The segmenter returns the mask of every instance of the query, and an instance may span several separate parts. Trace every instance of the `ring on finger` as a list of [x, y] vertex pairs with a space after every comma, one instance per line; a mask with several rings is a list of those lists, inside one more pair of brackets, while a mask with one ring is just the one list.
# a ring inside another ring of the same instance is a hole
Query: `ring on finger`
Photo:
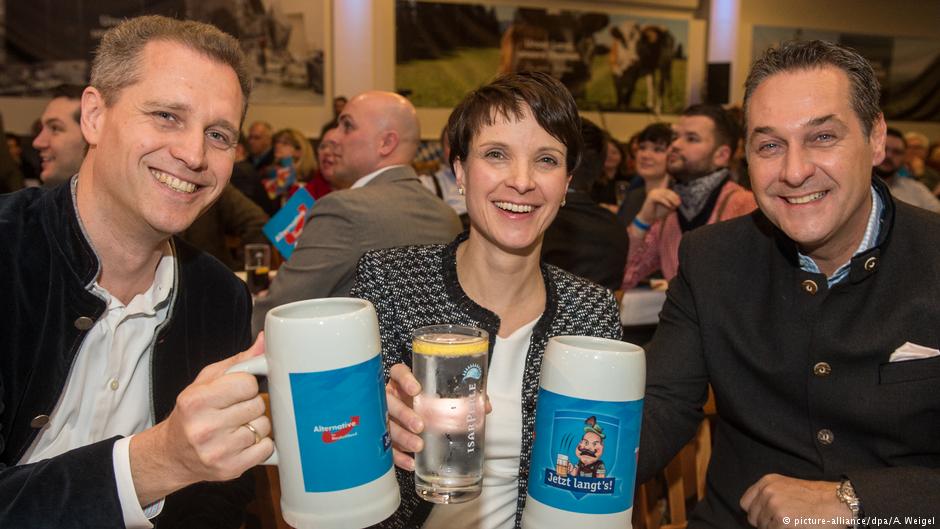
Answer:
[[254, 444], [258, 444], [261, 441], [262, 437], [254, 427], [249, 423], [245, 423], [244, 425], [254, 436]]

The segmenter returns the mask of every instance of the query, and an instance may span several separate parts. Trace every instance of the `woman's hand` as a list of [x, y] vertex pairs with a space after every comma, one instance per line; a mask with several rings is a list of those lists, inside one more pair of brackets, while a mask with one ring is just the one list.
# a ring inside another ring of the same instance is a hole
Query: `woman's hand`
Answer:
[[[407, 365], [400, 363], [393, 366], [390, 371], [390, 379], [386, 386], [386, 392], [390, 421], [389, 427], [393, 450], [393, 458], [395, 465], [405, 470], [413, 471], [415, 467], [414, 457], [410, 455], [424, 449], [423, 441], [419, 435], [425, 428], [424, 420], [413, 410], [413, 399], [421, 392], [421, 386]], [[485, 413], [489, 414], [493, 409], [487, 394], [485, 398]]]
[[390, 432], [393, 450], [393, 458], [395, 465], [405, 470], [413, 471], [415, 467], [414, 459], [411, 453], [420, 452], [423, 448], [423, 442], [419, 435], [424, 429], [424, 423], [420, 416], [413, 410], [413, 398], [421, 392], [421, 386], [407, 365], [400, 363], [393, 366], [390, 371], [390, 379], [386, 386], [386, 394], [390, 419]]

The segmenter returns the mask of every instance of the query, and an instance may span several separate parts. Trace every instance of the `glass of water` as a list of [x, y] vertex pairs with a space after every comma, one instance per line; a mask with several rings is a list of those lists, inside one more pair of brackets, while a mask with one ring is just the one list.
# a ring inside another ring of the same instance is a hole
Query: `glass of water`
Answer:
[[423, 419], [426, 427], [421, 435], [425, 449], [415, 454], [415, 477], [416, 491], [421, 498], [434, 503], [461, 503], [479, 496], [482, 486], [485, 413], [485, 390], [489, 342], [487, 332], [471, 327], [455, 325], [438, 325], [419, 328], [413, 332], [413, 347], [412, 370], [423, 390], [414, 400], [414, 409]]

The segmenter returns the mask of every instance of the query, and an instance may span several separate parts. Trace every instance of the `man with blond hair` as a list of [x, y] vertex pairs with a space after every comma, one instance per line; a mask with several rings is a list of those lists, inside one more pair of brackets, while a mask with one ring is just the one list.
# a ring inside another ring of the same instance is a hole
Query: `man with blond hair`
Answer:
[[0, 527], [11, 529], [30, 527], [240, 527], [251, 492], [250, 475], [231, 481], [269, 456], [273, 448], [256, 380], [247, 374], [224, 374], [228, 366], [261, 353], [264, 345], [250, 346], [250, 300], [245, 286], [217, 261], [175, 238], [216, 200], [230, 180], [239, 127], [248, 101], [250, 82], [237, 40], [209, 25], [154, 16], [126, 20], [103, 35], [81, 103], [81, 130], [90, 148], [76, 175], [66, 184], [48, 190], [30, 189], [0, 197], [1, 270], [0, 333], [7, 343], [0, 359]]
[[348, 295], [354, 281], [358, 260], [368, 250], [397, 246], [449, 242], [461, 229], [460, 222], [453, 210], [426, 189], [410, 165], [420, 142], [419, 123], [413, 105], [403, 97], [392, 92], [370, 91], [352, 98], [345, 106], [340, 116], [335, 150], [334, 186], [340, 189], [320, 199], [311, 210], [310, 217], [291, 257], [279, 270], [268, 295], [257, 300], [254, 307], [253, 328], [255, 333], [262, 330], [267, 310], [285, 303], [305, 299]]

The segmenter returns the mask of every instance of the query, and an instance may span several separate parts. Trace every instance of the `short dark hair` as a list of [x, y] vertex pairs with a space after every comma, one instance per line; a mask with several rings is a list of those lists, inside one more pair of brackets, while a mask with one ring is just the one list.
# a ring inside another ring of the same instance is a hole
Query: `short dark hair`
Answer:
[[708, 118], [713, 122], [714, 128], [714, 133], [716, 146], [726, 145], [730, 148], [732, 153], [737, 149], [740, 130], [737, 123], [728, 112], [718, 105], [706, 104], [697, 104], [689, 107], [684, 110], [681, 115], [685, 117], [696, 116], [703, 116]]
[[581, 122], [581, 132], [583, 148], [580, 162], [572, 174], [571, 187], [580, 191], [589, 192], [597, 178], [603, 170], [606, 157], [606, 149], [608, 138], [606, 132], [589, 120], [582, 117]]
[[790, 41], [768, 49], [753, 64], [745, 83], [744, 108], [746, 120], [748, 109], [748, 102], [758, 86], [768, 78], [776, 74], [798, 70], [809, 70], [828, 66], [837, 68], [846, 74], [850, 82], [850, 95], [852, 107], [861, 124], [867, 138], [870, 134], [875, 122], [881, 113], [879, 106], [880, 96], [880, 86], [870, 63], [853, 49], [825, 41], [813, 40], [811, 41]]
[[637, 143], [648, 142], [668, 146], [672, 141], [674, 137], [674, 133], [670, 125], [663, 123], [654, 123], [649, 125], [636, 135], [636, 139]]
[[[64, 84], [54, 88], [52, 95], [52, 99], [64, 98], [73, 101], [81, 101], [82, 95], [84, 91], [84, 87], [79, 85], [71, 84]], [[81, 108], [79, 107], [72, 115], [75, 122], [80, 124], [81, 120]]]
[[498, 116], [519, 119], [523, 116], [523, 104], [528, 106], [537, 122], [542, 128], [566, 147], [566, 166], [568, 175], [573, 173], [580, 160], [582, 148], [580, 117], [574, 100], [567, 88], [557, 80], [545, 73], [524, 71], [501, 75], [491, 82], [467, 94], [450, 115], [447, 127], [447, 134], [451, 150], [449, 161], [453, 167], [456, 160], [466, 161], [473, 139], [483, 127], [492, 125]]
[[907, 142], [902, 132], [897, 129], [889, 126], [886, 130], [886, 135], [895, 137], [901, 140], [905, 148], [907, 147]]

